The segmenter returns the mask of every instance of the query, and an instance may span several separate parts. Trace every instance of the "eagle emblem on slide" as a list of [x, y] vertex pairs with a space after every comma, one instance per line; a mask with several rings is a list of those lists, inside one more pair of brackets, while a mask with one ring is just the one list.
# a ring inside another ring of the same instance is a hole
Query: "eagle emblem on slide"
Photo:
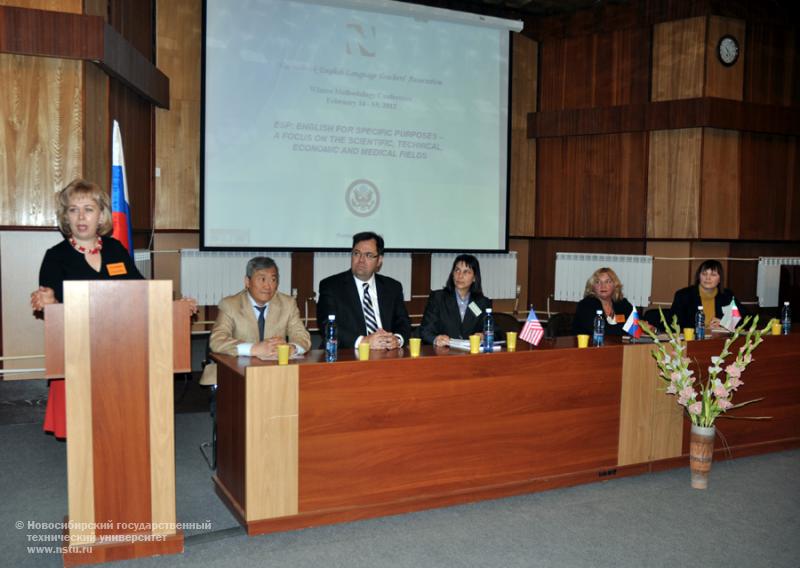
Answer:
[[361, 217], [366, 217], [371, 215], [378, 209], [380, 198], [378, 188], [373, 182], [365, 179], [360, 179], [351, 183], [347, 189], [345, 199], [348, 209], [355, 215]]

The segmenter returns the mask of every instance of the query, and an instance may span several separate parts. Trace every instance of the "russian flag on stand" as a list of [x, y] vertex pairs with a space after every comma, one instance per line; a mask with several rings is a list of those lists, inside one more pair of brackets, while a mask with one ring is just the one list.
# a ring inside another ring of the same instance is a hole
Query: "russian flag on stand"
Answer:
[[120, 130], [118, 122], [114, 119], [113, 123], [112, 146], [112, 177], [111, 202], [113, 229], [112, 236], [124, 245], [133, 258], [134, 253], [133, 249], [132, 232], [130, 221], [130, 211], [124, 157]]
[[632, 336], [636, 338], [640, 338], [642, 331], [639, 325], [639, 318], [637, 310], [635, 306], [634, 306], [632, 311], [622, 329]]
[[519, 338], [535, 346], [539, 344], [544, 334], [544, 330], [540, 322], [537, 317], [533, 308], [531, 308], [526, 321], [519, 335]]

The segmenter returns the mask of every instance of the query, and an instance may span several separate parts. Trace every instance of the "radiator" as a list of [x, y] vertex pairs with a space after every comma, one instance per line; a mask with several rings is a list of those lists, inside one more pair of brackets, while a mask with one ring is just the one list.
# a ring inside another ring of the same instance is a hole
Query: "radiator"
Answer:
[[800, 257], [759, 257], [757, 273], [757, 294], [760, 307], [777, 307], [779, 300], [780, 268], [783, 265], [800, 265]]
[[[327, 277], [350, 269], [351, 252], [334, 253], [315, 253], [313, 264], [313, 271], [315, 299], [319, 300], [319, 284], [321, 280]], [[380, 274], [396, 279], [403, 285], [404, 301], [411, 301], [411, 253], [386, 253], [384, 257]]]
[[652, 283], [652, 257], [644, 255], [626, 255], [575, 253], [567, 253], [557, 252], [556, 257], [555, 284], [554, 300], [569, 301], [580, 301], [584, 296], [585, 285], [588, 279], [598, 268], [609, 267], [617, 273], [623, 285], [624, 296], [633, 304], [639, 306], [649, 306]]
[[144, 278], [148, 280], [152, 278], [152, 272], [151, 251], [147, 250], [142, 251], [134, 251], [134, 262], [137, 268]]
[[[517, 253], [513, 251], [505, 254], [495, 254], [487, 253], [474, 255], [480, 263], [482, 286], [483, 291], [486, 296], [493, 299], [516, 299], [517, 275]], [[456, 253], [436, 253], [431, 255], [431, 277], [430, 284], [431, 290], [441, 289], [445, 284], [449, 276]]]
[[292, 294], [291, 252], [236, 252], [202, 251], [195, 249], [181, 249], [181, 296], [195, 298], [199, 305], [217, 305], [223, 297], [237, 293], [244, 288], [244, 280], [247, 262], [255, 256], [269, 256], [276, 262], [280, 274], [279, 291], [288, 294]]

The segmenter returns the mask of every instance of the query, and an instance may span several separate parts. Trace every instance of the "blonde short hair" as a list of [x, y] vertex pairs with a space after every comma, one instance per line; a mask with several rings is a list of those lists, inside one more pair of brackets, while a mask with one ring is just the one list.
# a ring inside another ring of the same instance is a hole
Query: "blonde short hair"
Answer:
[[57, 198], [58, 207], [57, 220], [59, 228], [64, 235], [68, 237], [72, 236], [69, 224], [68, 211], [71, 200], [77, 196], [87, 196], [95, 201], [100, 211], [98, 226], [98, 235], [108, 235], [113, 229], [110, 201], [108, 196], [98, 184], [80, 178], [76, 178], [58, 193]]
[[623, 285], [614, 270], [608, 267], [603, 267], [596, 270], [587, 281], [585, 286], [584, 297], [594, 296], [594, 286], [598, 283], [600, 275], [604, 273], [608, 275], [610, 279], [614, 282], [615, 288], [612, 297], [613, 302], [617, 302], [623, 299]]

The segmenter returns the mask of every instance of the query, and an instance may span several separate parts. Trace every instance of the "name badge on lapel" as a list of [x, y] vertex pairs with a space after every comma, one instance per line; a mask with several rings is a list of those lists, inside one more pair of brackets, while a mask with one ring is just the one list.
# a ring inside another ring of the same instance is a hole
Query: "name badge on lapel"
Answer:
[[478, 305], [473, 301], [468, 305], [468, 307], [473, 313], [476, 317], [480, 316], [481, 312], [482, 312]]
[[122, 262], [115, 263], [109, 264], [108, 263], [107, 268], [108, 274], [113, 277], [115, 276], [126, 275], [127, 271], [124, 263]]

